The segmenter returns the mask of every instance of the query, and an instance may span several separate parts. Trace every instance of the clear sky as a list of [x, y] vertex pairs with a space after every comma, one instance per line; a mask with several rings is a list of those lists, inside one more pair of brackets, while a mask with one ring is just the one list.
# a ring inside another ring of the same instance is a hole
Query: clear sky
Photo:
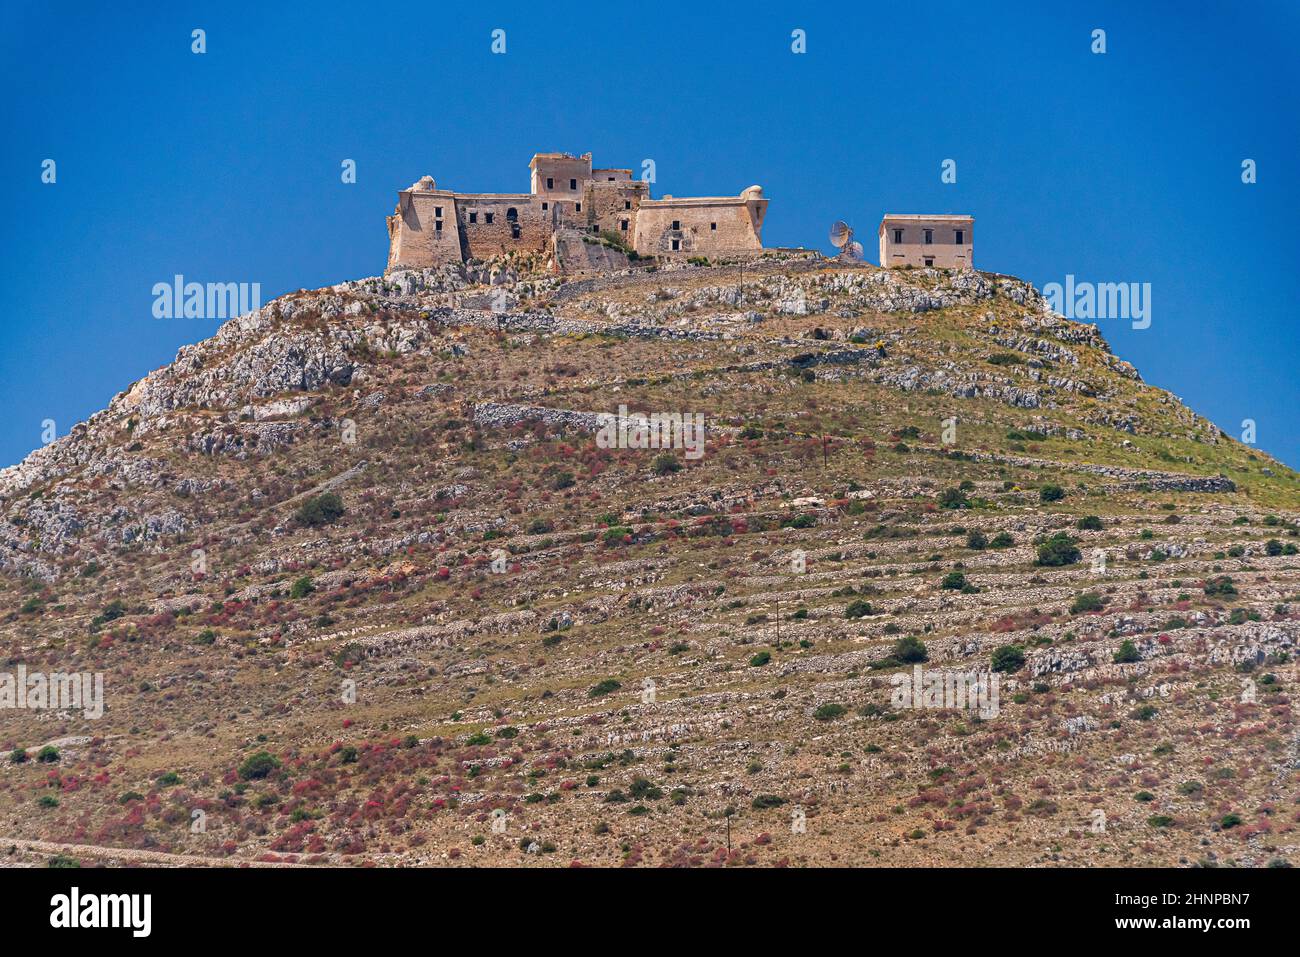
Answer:
[[[54, 419], [59, 435], [220, 324], [216, 320], [154, 319], [152, 287], [179, 274], [198, 282], [261, 282], [262, 298], [382, 272], [395, 193], [428, 172], [446, 189], [526, 192], [532, 152], [592, 150], [598, 166], [657, 166], [652, 195], [733, 194], [759, 182], [770, 199], [764, 244], [829, 248], [826, 227], [837, 217], [854, 224], [874, 261], [876, 227], [883, 212], [965, 212], [975, 216], [976, 266], [1046, 284], [1073, 274], [1079, 281], [1151, 283], [1151, 327], [1137, 331], [1127, 320], [1098, 321], [1116, 352], [1234, 436], [1253, 418], [1259, 446], [1300, 467], [1297, 276], [1300, 271], [1300, 85], [1296, 72], [1300, 3], [1000, 3], [642, 4], [240, 3], [74, 4], [0, 2], [1, 128], [0, 466], [14, 463], [41, 442], [42, 420]], [[1258, 182], [1242, 184], [1241, 162], [1256, 160]], [[943, 160], [956, 160], [957, 183], [940, 182]], [[205, 29], [207, 53], [191, 53], [193, 29]], [[505, 29], [506, 54], [491, 53], [492, 30]], [[357, 183], [341, 183], [343, 160], [356, 160]], [[43, 160], [56, 160], [56, 183], [41, 183]], [[806, 31], [806, 54], [791, 52], [793, 30]], [[1096, 28], [1106, 30], [1106, 53], [1091, 53]]]

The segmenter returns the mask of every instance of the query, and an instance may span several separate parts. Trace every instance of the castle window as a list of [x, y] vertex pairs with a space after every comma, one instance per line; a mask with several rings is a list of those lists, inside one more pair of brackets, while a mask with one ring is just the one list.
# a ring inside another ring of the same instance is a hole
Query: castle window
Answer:
[[494, 217], [494, 213], [490, 212], [485, 212], [485, 223], [489, 225], [493, 223]]
[[549, 208], [549, 204], [546, 202], [542, 202], [541, 207], [542, 211], [547, 211]]
[[546, 180], [546, 188], [549, 190], [554, 188], [554, 179], [549, 176]]
[[627, 231], [629, 227], [629, 222], [627, 219], [623, 219], [620, 221], [621, 231]]
[[473, 224], [477, 223], [477, 218], [478, 214], [477, 211], [471, 211], [469, 214], [469, 223]]
[[521, 234], [520, 232], [520, 228], [517, 223], [511, 223], [511, 235], [513, 239], [519, 239]]
[[924, 257], [924, 265], [927, 267], [931, 267], [934, 265], [934, 261], [933, 257]]
[[508, 208], [506, 215], [507, 222], [514, 223], [518, 221], [518, 214], [516, 208]]
[[615, 177], [611, 176], [609, 178], [608, 176], [608, 181], [612, 182], [615, 181]]
[[681, 228], [680, 221], [673, 220], [672, 225], [672, 230], [680, 230]]
[[955, 230], [955, 243], [958, 245], [964, 245], [964, 230]]
[[599, 227], [596, 223], [590, 226], [589, 231], [594, 234], [599, 233]]
[[441, 233], [443, 228], [443, 220], [439, 219], [435, 221], [435, 230], [437, 233]]
[[676, 251], [680, 249], [680, 240], [674, 239], [671, 243], [672, 250]]
[[630, 210], [631, 208], [631, 204], [630, 200], [625, 200], [625, 207], [624, 205], [625, 210]]
[[710, 230], [712, 231], [716, 231], [717, 225], [716, 227], [716, 222], [711, 222], [710, 225]]
[[933, 244], [933, 229], [924, 229], [924, 244]]
[[582, 208], [581, 203], [576, 203], [575, 206], [575, 211], [580, 213]]
[[903, 231], [900, 227], [893, 229], [893, 242], [896, 244], [902, 244], [903, 240]]
[[570, 191], [576, 191], [577, 187], [577, 180], [570, 178]]

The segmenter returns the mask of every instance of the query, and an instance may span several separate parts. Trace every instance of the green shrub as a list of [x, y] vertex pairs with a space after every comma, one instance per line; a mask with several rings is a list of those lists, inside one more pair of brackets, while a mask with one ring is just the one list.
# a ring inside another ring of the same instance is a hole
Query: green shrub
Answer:
[[1012, 673], [1020, 669], [1025, 661], [1023, 649], [1016, 645], [1007, 645], [995, 649], [991, 656], [991, 666], [994, 671]]
[[847, 711], [846, 707], [837, 703], [828, 703], [819, 707], [814, 711], [813, 716], [816, 720], [823, 721], [828, 721], [836, 719], [844, 715]]
[[1073, 538], [1063, 532], [1057, 532], [1038, 546], [1036, 564], [1043, 566], [1062, 566], [1076, 563], [1081, 560], [1082, 555]]
[[968, 533], [966, 540], [966, 547], [975, 550], [982, 550], [989, 546], [989, 541], [986, 535], [980, 530], [973, 530]]
[[1227, 576], [1219, 576], [1214, 578], [1207, 580], [1204, 586], [1204, 591], [1207, 596], [1216, 597], [1227, 597], [1236, 596], [1238, 592], [1232, 579]]
[[600, 682], [591, 688], [588, 693], [588, 697], [593, 698], [607, 695], [622, 688], [621, 683], [613, 679], [605, 679]]
[[1043, 503], [1058, 501], [1064, 498], [1066, 493], [1061, 486], [1053, 484], [1048, 484], [1041, 487], [1039, 491], [1040, 499]]
[[847, 619], [857, 619], [874, 614], [871, 603], [862, 599], [858, 599], [848, 604], [843, 615]]
[[1101, 518], [1095, 515], [1090, 515], [1079, 519], [1075, 527], [1080, 530], [1086, 530], [1099, 531], [1103, 529], [1103, 524]]
[[1087, 592], [1076, 596], [1070, 608], [1072, 614], [1101, 611], [1105, 606], [1105, 599], [1096, 592]]
[[327, 492], [307, 499], [295, 512], [295, 520], [299, 525], [307, 527], [316, 527], [333, 524], [345, 514], [345, 509], [339, 494], [332, 492]]
[[967, 587], [968, 583], [962, 571], [952, 571], [947, 574], [941, 582], [941, 588], [947, 590], [962, 590]]
[[264, 779], [281, 767], [281, 763], [277, 758], [265, 751], [259, 751], [245, 760], [238, 768], [238, 776], [243, 780]]
[[681, 470], [683, 466], [676, 456], [670, 453], [665, 452], [658, 455], [652, 460], [651, 469], [658, 475], [664, 475], [674, 473]]
[[901, 663], [915, 663], [928, 661], [928, 651], [925, 644], [918, 636], [906, 636], [896, 641], [890, 656]]
[[749, 662], [750, 666], [755, 667], [761, 667], [767, 665], [771, 660], [771, 654], [765, 650], [754, 655]]
[[959, 488], [951, 488], [946, 490], [939, 496], [938, 501], [939, 506], [943, 508], [952, 510], [966, 508], [970, 508], [970, 502], [966, 494]]
[[316, 590], [311, 576], [302, 576], [293, 582], [290, 591], [290, 597], [293, 599], [302, 599]]
[[1113, 655], [1112, 659], [1114, 663], [1133, 663], [1140, 660], [1140, 655], [1135, 645], [1131, 640], [1125, 639], [1121, 644], [1119, 648]]
[[607, 529], [603, 535], [603, 540], [606, 546], [614, 547], [624, 545], [632, 532], [630, 528], [623, 526], [615, 526]]

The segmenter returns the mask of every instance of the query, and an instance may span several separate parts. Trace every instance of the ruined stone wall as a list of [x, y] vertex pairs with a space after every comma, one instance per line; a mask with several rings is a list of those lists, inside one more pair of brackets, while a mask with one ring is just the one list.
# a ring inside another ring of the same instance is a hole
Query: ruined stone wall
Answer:
[[585, 196], [583, 208], [587, 226], [596, 226], [598, 232], [609, 231], [619, 236], [630, 245], [633, 241], [638, 211], [648, 192], [648, 185], [639, 181], [621, 180], [610, 181], [593, 179], [589, 184]]
[[395, 214], [387, 218], [390, 241], [388, 269], [413, 268], [424, 268], [446, 262], [460, 262], [462, 258], [456, 196], [450, 191], [409, 191], [399, 195], [399, 201]]
[[635, 249], [639, 254], [665, 256], [708, 256], [762, 251], [761, 234], [750, 207], [743, 199], [720, 198], [701, 200], [647, 200], [641, 203], [636, 220]]
[[464, 259], [483, 259], [511, 252], [543, 252], [549, 247], [551, 232], [551, 213], [542, 211], [540, 199], [530, 194], [457, 194], [457, 204], [462, 242], [461, 249]]

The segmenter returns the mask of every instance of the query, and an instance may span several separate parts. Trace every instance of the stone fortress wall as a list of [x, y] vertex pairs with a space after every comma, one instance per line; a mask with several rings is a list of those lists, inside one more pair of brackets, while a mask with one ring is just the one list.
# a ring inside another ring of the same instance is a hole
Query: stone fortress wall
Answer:
[[[648, 183], [632, 178], [630, 168], [592, 168], [592, 154], [538, 153], [530, 161], [529, 193], [462, 193], [438, 188], [432, 176], [425, 176], [399, 194], [397, 208], [387, 219], [390, 244], [387, 271], [427, 268], [445, 263], [487, 259], [513, 253], [549, 254], [557, 272], [567, 260], [606, 268], [612, 257], [580, 255], [585, 237], [613, 237], [621, 247], [645, 256], [689, 259], [695, 257], [738, 257], [763, 254], [762, 230], [768, 203], [760, 186], [750, 186], [737, 196], [650, 198]], [[879, 228], [880, 266], [887, 267], [973, 268], [973, 217], [961, 215], [885, 215]], [[616, 247], [612, 259], [624, 259]]]
[[530, 193], [511, 194], [469, 194], [440, 189], [429, 175], [399, 193], [397, 208], [387, 220], [390, 244], [388, 270], [425, 268], [447, 262], [461, 262], [517, 252], [546, 252], [552, 250], [559, 233], [612, 234], [625, 246], [643, 255], [679, 257], [756, 254], [762, 253], [761, 231], [767, 203], [759, 186], [751, 186], [738, 196], [650, 200], [648, 184], [632, 178], [630, 169], [591, 167], [591, 154], [538, 153], [530, 161]]

